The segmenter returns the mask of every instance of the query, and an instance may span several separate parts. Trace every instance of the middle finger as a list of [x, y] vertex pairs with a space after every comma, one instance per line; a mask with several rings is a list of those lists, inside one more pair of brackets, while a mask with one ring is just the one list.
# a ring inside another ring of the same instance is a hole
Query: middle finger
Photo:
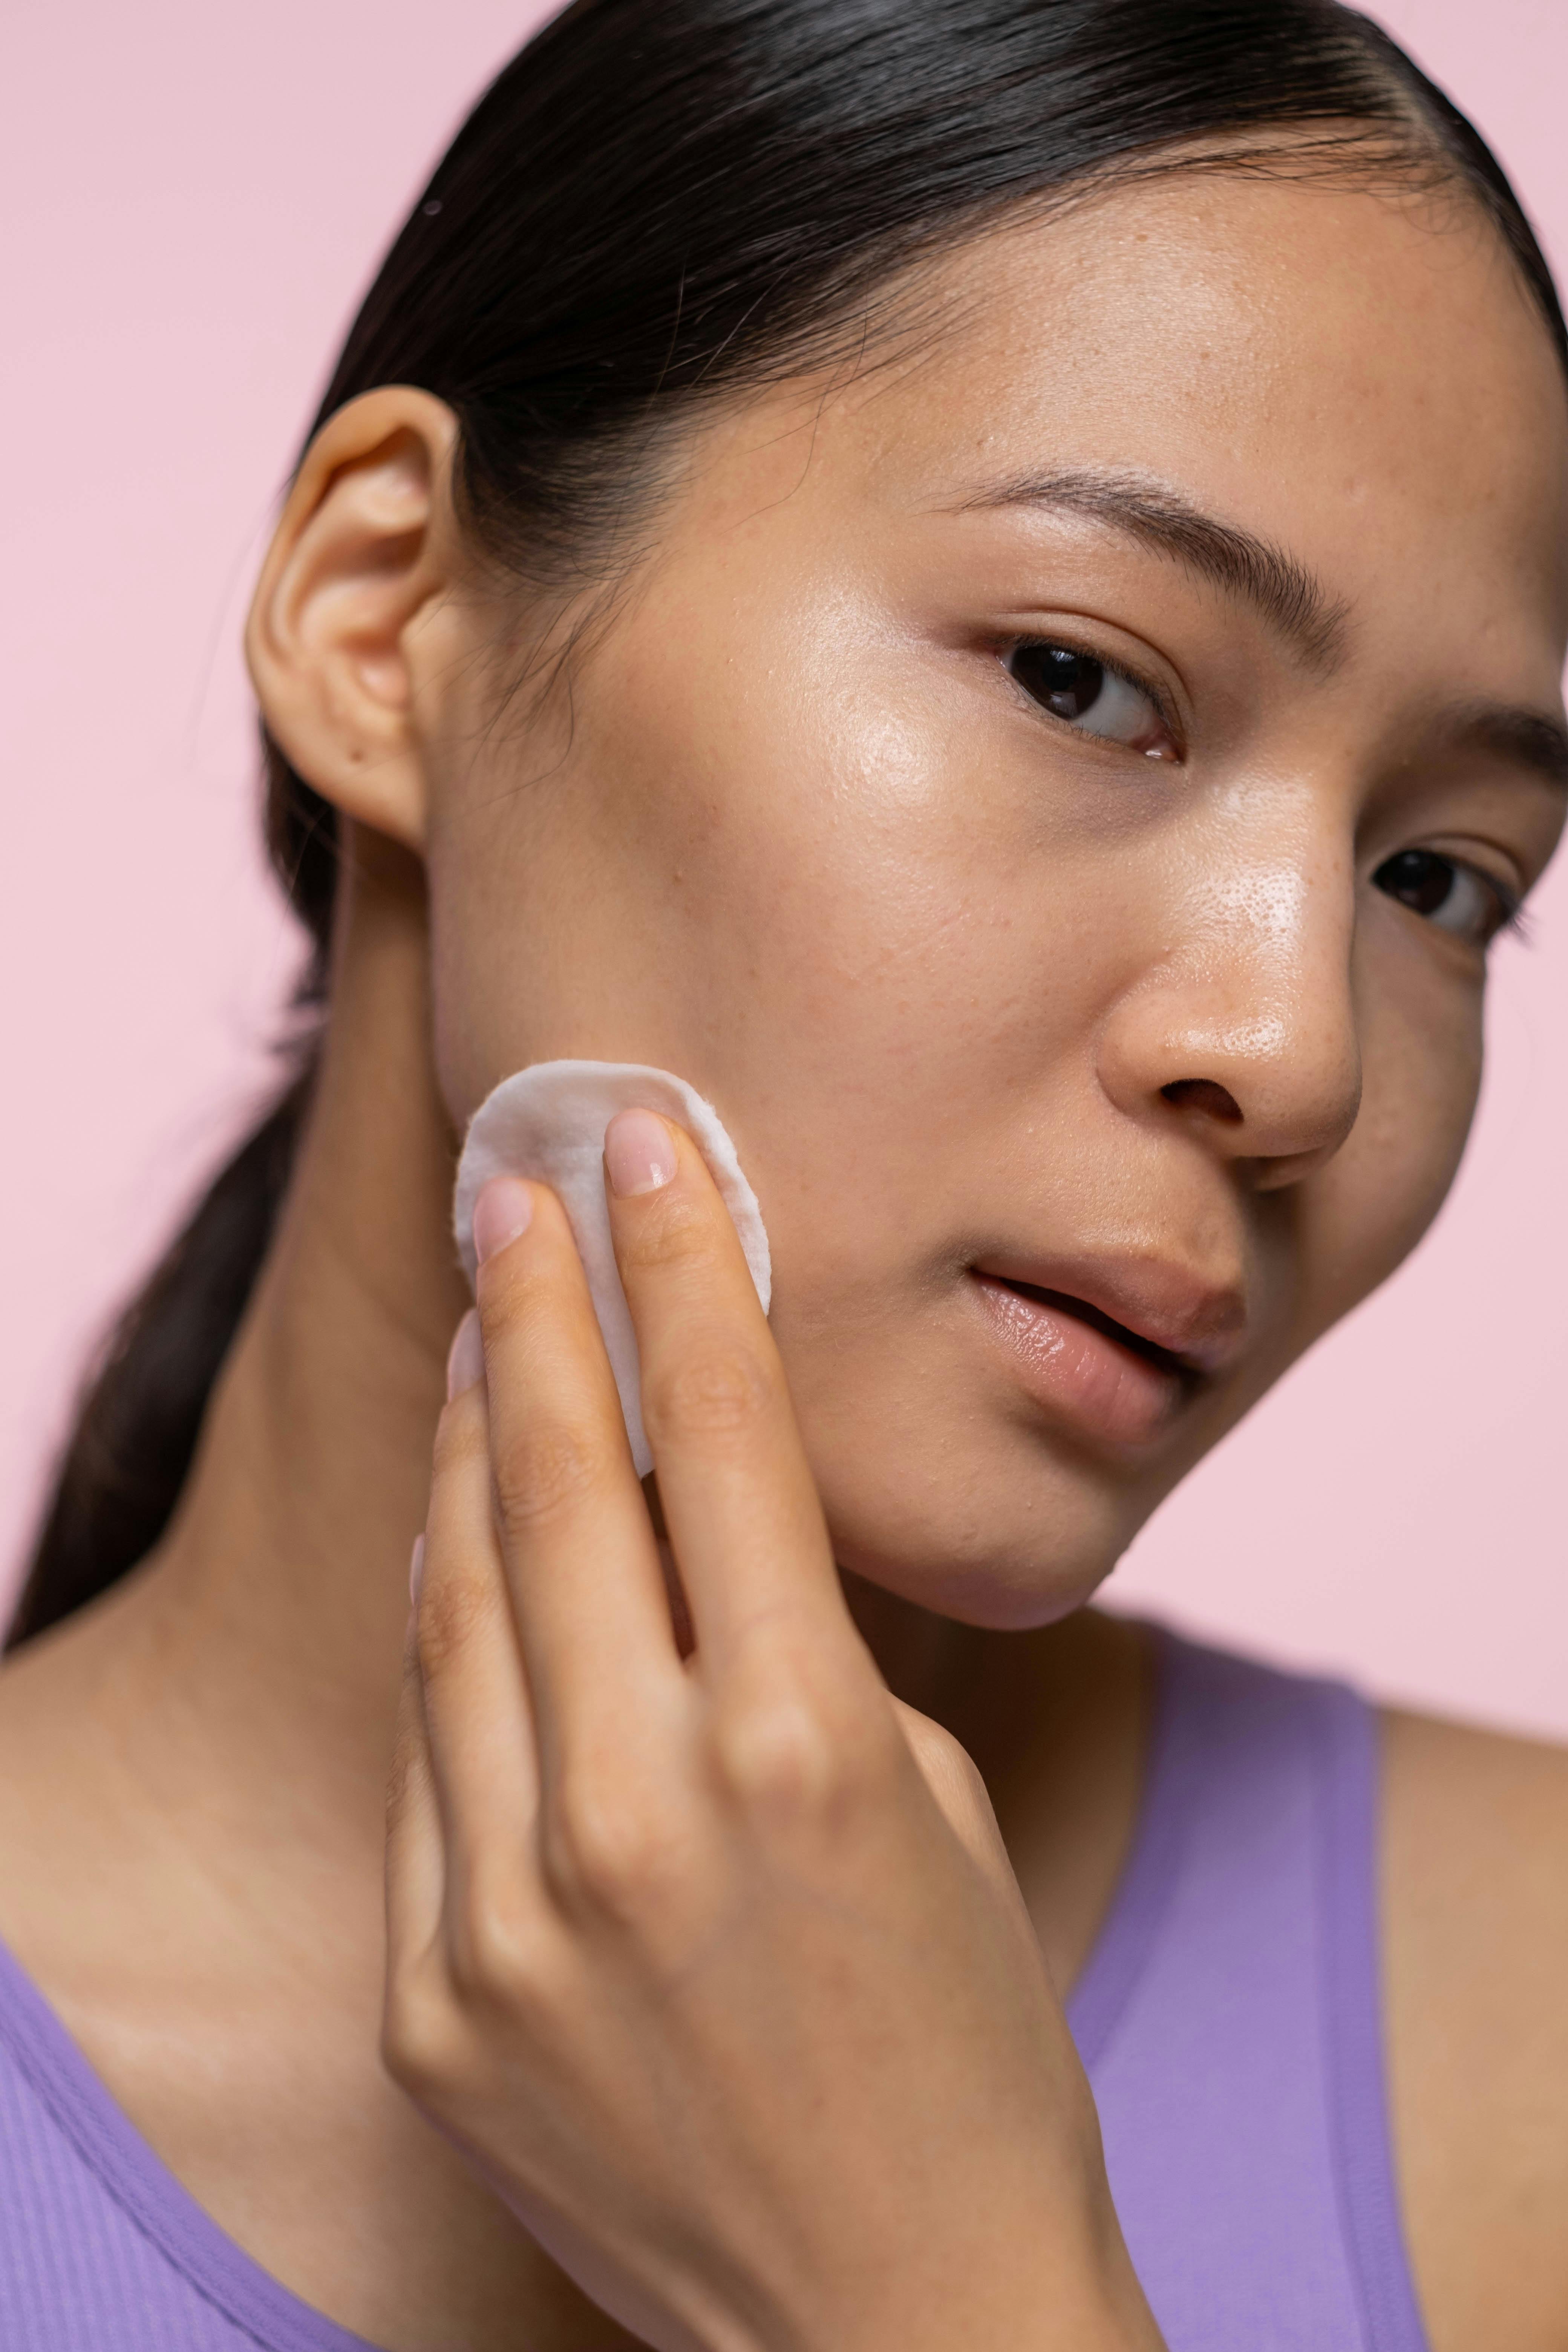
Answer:
[[816, 1643], [837, 1643], [847, 1657], [854, 1633], [781, 1364], [731, 1219], [699, 1151], [688, 1135], [646, 1110], [620, 1113], [606, 1135], [606, 1171], [616, 1255], [638, 1339], [644, 1421], [655, 1456], [659, 1496], [701, 1653], [719, 1673], [760, 1621], [789, 1614]]
[[657, 1544], [629, 1449], [621, 1407], [583, 1269], [564, 1212], [549, 1188], [505, 1177], [487, 1185], [475, 1208], [475, 1239], [480, 1260], [477, 1286], [487, 1370], [492, 1474], [503, 1557], [520, 1629], [545, 1770], [584, 1749], [625, 1751], [668, 1705], [682, 1703], [685, 1689]]

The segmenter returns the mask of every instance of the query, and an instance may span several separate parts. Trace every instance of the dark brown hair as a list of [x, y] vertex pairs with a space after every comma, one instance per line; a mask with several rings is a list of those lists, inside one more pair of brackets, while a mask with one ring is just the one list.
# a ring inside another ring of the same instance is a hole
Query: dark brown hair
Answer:
[[[380, 383], [412, 383], [447, 400], [459, 419], [457, 503], [477, 548], [525, 574], [584, 575], [610, 552], [647, 476], [650, 445], [693, 404], [803, 363], [907, 263], [953, 242], [994, 213], [1155, 168], [1282, 168], [1285, 152], [1410, 186], [1458, 188], [1495, 224], [1566, 363], [1568, 338], [1547, 265], [1507, 179], [1473, 128], [1377, 26], [1331, 0], [576, 0], [513, 59], [477, 104], [395, 240], [350, 333], [317, 419]], [[108, 1341], [67, 1446], [10, 1637], [14, 1643], [54, 1622], [125, 1574], [161, 1537], [187, 1475], [209, 1393], [264, 1259], [308, 1105], [313, 1053], [307, 1043], [281, 1099], [220, 1174]], [[320, 1031], [336, 884], [334, 813], [267, 742], [267, 835], [275, 868], [314, 941], [301, 1003]]]

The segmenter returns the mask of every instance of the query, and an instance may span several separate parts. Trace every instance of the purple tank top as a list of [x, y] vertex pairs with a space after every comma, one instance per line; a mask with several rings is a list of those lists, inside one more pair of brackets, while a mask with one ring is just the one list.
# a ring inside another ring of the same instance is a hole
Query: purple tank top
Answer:
[[[1163, 1635], [1152, 1752], [1134, 1849], [1105, 1927], [1068, 2007], [1100, 2110], [1112, 2186], [1131, 2253], [1172, 2352], [1426, 2352], [1398, 2218], [1385, 2107], [1375, 1922], [1376, 1726], [1363, 1703], [1342, 1686], [1289, 1676]], [[366, 2352], [365, 2342], [312, 2310], [259, 2268], [188, 2196], [119, 2109], [31, 1982], [0, 1948], [0, 2347], [15, 2352]]]

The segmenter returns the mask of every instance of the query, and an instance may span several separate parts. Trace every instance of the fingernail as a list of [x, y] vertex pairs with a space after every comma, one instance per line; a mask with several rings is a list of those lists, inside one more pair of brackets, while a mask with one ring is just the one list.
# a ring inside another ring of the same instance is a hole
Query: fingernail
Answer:
[[619, 1112], [608, 1126], [605, 1140], [605, 1159], [612, 1190], [618, 1198], [645, 1193], [667, 1185], [676, 1171], [676, 1154], [671, 1133], [660, 1118], [647, 1110], [635, 1108]]
[[475, 1384], [483, 1377], [485, 1369], [481, 1327], [477, 1309], [469, 1309], [458, 1325], [448, 1356], [447, 1370], [447, 1394], [448, 1402]]
[[423, 1531], [415, 1539], [412, 1550], [409, 1575], [409, 1593], [411, 1609], [418, 1609], [423, 1577], [426, 1540]]
[[477, 1257], [481, 1264], [527, 1230], [532, 1219], [533, 1206], [530, 1188], [517, 1178], [499, 1177], [487, 1183], [479, 1194], [473, 1215], [473, 1236]]

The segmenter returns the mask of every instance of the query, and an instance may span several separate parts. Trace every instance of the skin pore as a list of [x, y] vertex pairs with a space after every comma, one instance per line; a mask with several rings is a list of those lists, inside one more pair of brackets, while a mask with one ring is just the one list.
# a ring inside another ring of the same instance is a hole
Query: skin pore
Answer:
[[[1057, 1983], [1081, 1966], [1131, 1835], [1145, 1704], [1138, 1635], [1079, 1610], [1151, 1509], [1289, 1362], [1400, 1262], [1444, 1198], [1479, 1078], [1484, 931], [1540, 873], [1561, 825], [1568, 421], [1558, 363], [1506, 257], [1468, 216], [1321, 184], [1204, 176], [1150, 183], [974, 242], [936, 270], [951, 315], [908, 359], [774, 389], [703, 419], [676, 454], [647, 551], [572, 657], [569, 694], [503, 693], [578, 617], [498, 591], [465, 555], [447, 497], [451, 420], [421, 393], [374, 394], [332, 422], [300, 478], [258, 595], [251, 659], [274, 731], [352, 824], [327, 1064], [301, 1169], [174, 1528], [139, 1577], [11, 1663], [0, 1717], [0, 1927], [142, 2130], [219, 2222], [297, 2292], [385, 2347], [563, 2347], [616, 2341], [380, 2070], [382, 1803], [415, 1532], [423, 1525], [445, 1350], [464, 1305], [447, 1229], [453, 1133], [498, 1077], [565, 1053], [674, 1067], [719, 1106], [765, 1209], [776, 1269], [773, 1328], [851, 1600], [895, 1689], [958, 1734], [981, 1767]], [[1568, 2179], [1563, 1766], [1525, 1747], [1398, 1720], [1391, 1727], [1384, 1897], [1396, 2138], [1413, 2252], [1436, 2352], [1561, 2343], [1568, 2301], [1554, 2238]], [[1399, 867], [1427, 913], [1373, 880]]]

